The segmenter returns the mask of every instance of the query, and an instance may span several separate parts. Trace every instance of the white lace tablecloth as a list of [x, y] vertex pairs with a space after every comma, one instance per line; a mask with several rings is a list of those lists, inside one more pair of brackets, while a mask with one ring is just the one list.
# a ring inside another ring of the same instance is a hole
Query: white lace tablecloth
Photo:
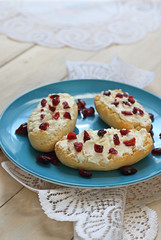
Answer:
[[[58, 221], [69, 221], [73, 222], [74, 232], [74, 240], [139, 240], [154, 240], [157, 234], [158, 229], [158, 225], [156, 212], [145, 205], [157, 199], [161, 199], [161, 174], [147, 181], [126, 187], [105, 189], [84, 189], [65, 187], [44, 181], [22, 170], [9, 161], [6, 161], [2, 163], [2, 167], [15, 179], [23, 185], [33, 191], [37, 191], [41, 206], [47, 216]], [[67, 66], [70, 79], [89, 78], [99, 78], [110, 79], [116, 81], [120, 81], [142, 87], [144, 87], [150, 83], [155, 77], [154, 73], [145, 70], [139, 69], [132, 65], [126, 63], [117, 57], [114, 57], [109, 64], [98, 63], [94, 62], [67, 62]]]
[[13, 39], [26, 42], [32, 42], [44, 46], [58, 48], [65, 46], [79, 49], [96, 51], [97, 50], [102, 49], [112, 44], [128, 44], [136, 42], [145, 37], [148, 32], [152, 32], [158, 29], [161, 24], [161, 2], [152, 0], [126, 1], [121, 0], [113, 1], [95, 1], [85, 0], [70, 1], [66, 0], [40, 1], [36, 0], [34, 1], [21, 0], [17, 1], [0, 1], [0, 33], [4, 34]]

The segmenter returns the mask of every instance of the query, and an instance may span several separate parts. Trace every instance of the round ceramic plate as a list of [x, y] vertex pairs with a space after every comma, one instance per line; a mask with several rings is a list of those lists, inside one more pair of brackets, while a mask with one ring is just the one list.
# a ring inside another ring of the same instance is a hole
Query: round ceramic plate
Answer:
[[[161, 99], [158, 97], [146, 91], [126, 84], [103, 80], [88, 80], [84, 79], [82, 80], [73, 80], [58, 82], [35, 89], [23, 95], [18, 98], [8, 106], [1, 116], [0, 123], [0, 143], [3, 151], [11, 161], [24, 170], [42, 179], [50, 182], [67, 186], [77, 187], [98, 188], [115, 187], [133, 184], [143, 181], [155, 176], [161, 172], [161, 156], [154, 156], [150, 154], [144, 159], [133, 166], [138, 170], [136, 174], [127, 176], [121, 175], [121, 173], [117, 170], [107, 172], [93, 171], [93, 175], [90, 179], [86, 179], [78, 175], [78, 170], [67, 167], [63, 165], [57, 166], [50, 164], [46, 166], [39, 165], [36, 161], [36, 157], [41, 153], [32, 148], [26, 136], [15, 135], [15, 131], [22, 123], [27, 122], [30, 115], [39, 102], [41, 98], [45, 97], [50, 93], [57, 93], [61, 92], [68, 93], [74, 96], [76, 100], [80, 98], [86, 101], [87, 107], [94, 106], [94, 96], [104, 90], [113, 89], [120, 89], [134, 96], [144, 107], [149, 113], [153, 113], [155, 118], [153, 123], [154, 139], [154, 147], [161, 146], [161, 140], [158, 135], [161, 131]], [[83, 119], [79, 115], [75, 129], [76, 134], [90, 128], [96, 130], [109, 127], [100, 119], [96, 111], [95, 116]]]

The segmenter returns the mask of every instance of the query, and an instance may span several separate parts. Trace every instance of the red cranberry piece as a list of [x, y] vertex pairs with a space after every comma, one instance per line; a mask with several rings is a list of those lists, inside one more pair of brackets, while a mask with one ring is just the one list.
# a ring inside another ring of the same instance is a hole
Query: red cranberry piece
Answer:
[[55, 94], [51, 95], [50, 96], [51, 99], [58, 98], [59, 98], [59, 95]]
[[38, 163], [49, 164], [51, 159], [50, 157], [43, 155], [39, 155], [36, 159]]
[[58, 120], [59, 116], [60, 118], [60, 113], [58, 112], [56, 112], [52, 117], [53, 119]]
[[93, 174], [82, 169], [79, 169], [79, 175], [86, 178], [90, 178], [92, 175]]
[[121, 129], [120, 132], [122, 136], [126, 135], [131, 131], [126, 129], [125, 129]]
[[116, 106], [116, 108], [119, 104], [120, 103], [116, 101], [112, 103], [110, 103]]
[[109, 154], [118, 154], [118, 151], [116, 149], [112, 148], [109, 149]]
[[149, 131], [149, 132], [152, 138], [153, 138], [154, 134], [152, 130]]
[[151, 127], [150, 130], [154, 129], [153, 128], [153, 125], [151, 123]]
[[133, 113], [129, 111], [121, 111], [122, 114], [128, 116], [133, 115]]
[[123, 98], [123, 94], [119, 93], [117, 93], [115, 97], [122, 98]]
[[46, 99], [42, 99], [41, 102], [42, 107], [45, 107], [47, 102], [47, 100]]
[[57, 109], [55, 108], [57, 107], [49, 105], [49, 110], [53, 112]]
[[151, 113], [149, 113], [149, 116], [153, 122], [154, 119], [154, 115]]
[[136, 140], [137, 139], [133, 138], [132, 139], [125, 141], [122, 142], [127, 146], [134, 146], [136, 141]]
[[120, 168], [120, 170], [121, 174], [126, 175], [124, 176], [135, 174], [137, 171], [138, 170], [130, 166], [124, 166]]
[[81, 113], [83, 118], [86, 118], [88, 116], [93, 116], [95, 111], [94, 112], [94, 108], [92, 107], [88, 108], [84, 108]]
[[75, 133], [73, 132], [69, 132], [67, 136], [67, 139], [70, 140], [77, 139], [77, 137]]
[[115, 145], [119, 145], [120, 143], [119, 136], [116, 134], [114, 134], [113, 139]]
[[143, 116], [144, 115], [144, 111], [139, 108], [138, 110], [140, 115]]
[[71, 116], [69, 112], [65, 112], [63, 116], [63, 117], [71, 120]]
[[68, 101], [67, 103], [66, 101], [62, 103], [64, 109], [70, 108], [69, 103], [68, 105]]
[[155, 148], [151, 151], [152, 155], [157, 155], [155, 156], [161, 155], [161, 147], [157, 147], [159, 148]]
[[40, 120], [43, 120], [45, 118], [45, 114], [41, 114], [40, 116]]
[[81, 100], [83, 99], [78, 99], [77, 106], [78, 104], [78, 111], [80, 111], [84, 109], [86, 104], [85, 101]]
[[60, 102], [59, 95], [52, 95], [52, 97], [50, 95], [50, 98], [52, 98], [52, 104], [55, 106], [57, 106]]
[[161, 134], [160, 132], [159, 137], [161, 140]]
[[133, 104], [135, 103], [134, 97], [133, 96], [129, 96], [128, 99], [129, 102]]
[[128, 93], [124, 92], [123, 95], [125, 97], [129, 97]]
[[97, 134], [99, 137], [103, 137], [106, 132], [107, 134], [107, 131], [103, 129], [99, 129], [101, 130], [98, 130]]
[[127, 101], [123, 101], [122, 103], [128, 106], [131, 106], [129, 102]]
[[143, 116], [144, 115], [144, 111], [139, 108], [135, 107], [134, 107], [132, 112], [135, 114], [137, 114], [138, 111], [140, 115]]
[[103, 151], [103, 147], [104, 148], [102, 145], [94, 144], [94, 148], [95, 152], [100, 153], [104, 152]]
[[84, 139], [83, 137], [84, 143], [89, 140], [91, 139], [89, 133], [88, 132], [84, 130]]
[[74, 147], [77, 152], [81, 152], [83, 148], [83, 143], [79, 142], [75, 142], [74, 145]]
[[138, 108], [136, 107], [134, 107], [132, 112], [134, 113], [132, 114], [137, 114]]
[[105, 91], [104, 90], [103, 95], [108, 96], [112, 95], [111, 94], [111, 91], [107, 90], [109, 91]]
[[41, 112], [45, 111], [43, 110], [45, 109], [41, 109]]
[[84, 119], [88, 116], [88, 112], [86, 108], [84, 108], [81, 113], [83, 119]]
[[24, 123], [20, 125], [15, 131], [16, 134], [25, 135], [27, 135], [28, 131], [27, 130], [27, 123]]
[[50, 162], [55, 166], [59, 166], [61, 164], [54, 151], [49, 153], [48, 152], [48, 157], [50, 157]]
[[41, 123], [39, 127], [39, 129], [43, 130], [47, 130], [48, 126], [49, 128], [49, 123], [47, 122], [43, 122], [45, 123]]

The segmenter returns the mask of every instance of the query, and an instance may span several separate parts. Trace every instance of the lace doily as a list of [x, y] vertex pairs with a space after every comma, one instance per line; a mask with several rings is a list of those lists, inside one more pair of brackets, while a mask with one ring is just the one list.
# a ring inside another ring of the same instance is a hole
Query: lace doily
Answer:
[[155, 31], [160, 27], [161, 19], [161, 5], [159, 1], [147, 1], [143, 0], [137, 1], [123, 1], [119, 0], [115, 1], [67, 1], [62, 0], [56, 1], [28, 1], [23, 0], [19, 1], [0, 1], [0, 33], [6, 34], [9, 37], [20, 41], [36, 43], [40, 45], [57, 48], [67, 46], [74, 48], [86, 50], [97, 50], [102, 49], [112, 44], [128, 44], [136, 42], [143, 38], [149, 32]]
[[[58, 221], [69, 221], [73, 222], [74, 230], [74, 240], [83, 240], [87, 239], [92, 240], [105, 240], [109, 239], [116, 240], [136, 240], [140, 239], [145, 240], [153, 240], [156, 236], [158, 228], [157, 217], [156, 212], [147, 207], [146, 204], [161, 198], [161, 175], [147, 181], [127, 187], [107, 189], [84, 189], [65, 187], [53, 184], [40, 179], [22, 170], [9, 161], [2, 162], [2, 167], [15, 179], [24, 186], [38, 193], [41, 206], [47, 216]], [[111, 79], [116, 81], [120, 80], [124, 82], [143, 87], [150, 83], [154, 78], [154, 73], [137, 68], [124, 62], [115, 56], [109, 64], [90, 62], [68, 62], [67, 65], [70, 79], [91, 78]]]

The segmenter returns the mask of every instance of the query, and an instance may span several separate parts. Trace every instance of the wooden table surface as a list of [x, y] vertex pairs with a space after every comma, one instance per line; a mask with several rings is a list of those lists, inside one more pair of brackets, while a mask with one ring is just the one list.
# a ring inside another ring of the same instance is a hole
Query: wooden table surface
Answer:
[[[79, 50], [66, 47], [58, 49], [53, 49], [36, 45], [32, 43], [21, 43], [10, 39], [3, 35], [0, 35], [0, 113], [6, 108], [9, 103], [22, 94], [36, 87], [50, 83], [67, 79], [66, 60], [77, 61], [94, 61], [108, 63], [115, 54], [125, 61], [141, 68], [155, 72], [156, 76], [154, 81], [150, 85], [146, 87], [147, 90], [161, 97], [161, 27], [160, 30], [149, 34], [142, 40], [136, 43], [128, 45], [113, 45], [105, 49], [96, 52]], [[49, 219], [44, 213], [40, 206], [37, 194], [25, 188], [17, 182], [11, 177], [0, 167], [0, 240], [29, 240], [69, 240], [73, 239], [73, 227], [71, 222], [59, 222]], [[159, 231], [156, 240], [161, 240], [161, 199], [148, 205], [157, 212], [159, 224]], [[0, 153], [0, 161], [7, 160], [1, 151]]]

